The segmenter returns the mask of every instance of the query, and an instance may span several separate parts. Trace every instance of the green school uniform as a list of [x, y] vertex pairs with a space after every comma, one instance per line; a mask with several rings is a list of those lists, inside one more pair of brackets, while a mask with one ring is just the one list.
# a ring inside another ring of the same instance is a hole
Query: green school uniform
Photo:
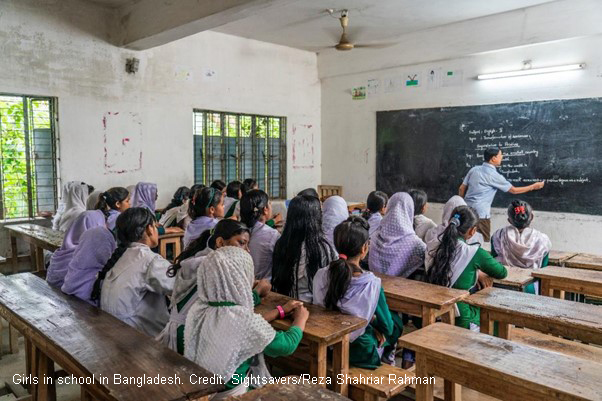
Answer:
[[[536, 294], [535, 287], [535, 282], [539, 282], [539, 279], [536, 279], [536, 280], [525, 287], [524, 292], [532, 294]], [[497, 251], [496, 253], [493, 237], [491, 239], [491, 254], [494, 258], [498, 256]], [[542, 261], [542, 264], [540, 268], [544, 268], [548, 266], [549, 262], [549, 252], [548, 255], [547, 253]]]
[[377, 369], [381, 364], [381, 358], [378, 353], [378, 341], [374, 331], [375, 329], [385, 336], [384, 352], [383, 357], [394, 351], [398, 339], [401, 335], [403, 331], [403, 321], [397, 313], [391, 313], [387, 303], [383, 288], [381, 287], [378, 301], [375, 313], [375, 318], [366, 328], [365, 332], [351, 343], [349, 351], [351, 365], [368, 369]]

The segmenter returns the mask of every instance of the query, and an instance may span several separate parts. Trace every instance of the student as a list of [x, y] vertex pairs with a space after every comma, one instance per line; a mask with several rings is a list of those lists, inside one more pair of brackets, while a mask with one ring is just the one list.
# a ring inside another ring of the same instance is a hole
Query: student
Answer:
[[86, 210], [96, 210], [97, 208], [96, 206], [98, 202], [99, 197], [102, 192], [103, 191], [95, 190], [94, 192], [90, 193], [86, 201]]
[[116, 248], [116, 243], [114, 235], [107, 227], [99, 226], [90, 229], [84, 232], [68, 266], [61, 289], [66, 294], [75, 296], [98, 307], [98, 303], [91, 300], [91, 295], [97, 273], [105, 266]]
[[203, 188], [196, 191], [191, 200], [189, 207], [189, 215], [192, 222], [187, 226], [183, 240], [184, 249], [194, 240], [200, 236], [204, 231], [213, 228], [217, 223], [219, 218], [224, 217], [224, 203], [222, 193], [214, 188]]
[[221, 180], [215, 180], [211, 183], [210, 187], [214, 188], [225, 194], [227, 185]]
[[106, 223], [104, 214], [98, 210], [84, 211], [73, 223], [69, 228], [64, 237], [61, 247], [52, 254], [47, 272], [46, 280], [51, 286], [61, 288], [70, 263], [73, 257], [75, 250], [79, 243], [82, 235], [91, 228], [101, 226], [105, 226]]
[[130, 195], [126, 188], [120, 187], [113, 187], [106, 191], [101, 193], [100, 194], [95, 208], [102, 211], [105, 215], [107, 220], [107, 226], [110, 231], [115, 229], [116, 220], [120, 213], [126, 210], [130, 207]]
[[371, 323], [366, 326], [351, 333], [349, 351], [350, 364], [361, 368], [375, 369], [381, 365], [381, 359], [388, 361], [394, 360], [393, 352], [403, 329], [403, 324], [397, 313], [390, 313], [380, 279], [370, 272], [362, 270], [359, 263], [367, 255], [369, 247], [369, 237], [368, 224], [362, 217], [352, 216], [334, 229], [334, 241], [339, 258], [326, 267], [319, 270], [314, 277], [314, 303], [327, 308], [363, 318]]
[[185, 230], [192, 220], [189, 214], [190, 200], [194, 195], [198, 189], [206, 188], [205, 185], [199, 184], [195, 184], [190, 187], [189, 197], [178, 209], [175, 222], [177, 226]]
[[428, 206], [428, 199], [427, 194], [423, 190], [417, 189], [413, 189], [408, 192], [412, 198], [414, 202], [414, 222], [413, 220], [414, 229], [417, 235], [421, 240], [425, 241], [426, 236], [427, 232], [436, 227], [437, 225], [430, 219], [423, 214], [426, 213]]
[[240, 181], [233, 181], [228, 184], [226, 191], [226, 197], [224, 200], [224, 218], [229, 218], [235, 215], [235, 211], [242, 194], [241, 190], [242, 184]]
[[176, 191], [172, 197], [172, 198], [169, 204], [168, 204], [164, 210], [167, 211], [173, 208], [175, 208], [181, 206], [188, 198], [190, 193], [190, 189], [189, 188], [185, 186], [180, 186]]
[[[227, 246], [234, 246], [248, 251], [249, 235], [249, 229], [243, 224], [237, 221], [229, 219], [223, 219], [213, 229], [207, 230], [187, 247], [176, 259], [174, 265], [169, 268], [167, 273], [169, 277], [175, 277], [174, 287], [171, 299], [171, 310], [169, 322], [156, 339], [180, 354], [184, 355], [184, 323], [189, 310], [198, 297], [197, 290], [197, 269], [203, 259], [214, 250]], [[272, 286], [261, 283], [253, 293], [256, 303], [260, 302], [259, 296], [266, 296]]]
[[322, 228], [326, 239], [334, 249], [334, 230], [337, 225], [346, 220], [349, 216], [349, 212], [346, 201], [341, 196], [331, 196], [325, 200], [322, 207], [322, 211], [323, 219]]
[[385, 214], [387, 205], [389, 199], [387, 194], [381, 191], [372, 191], [368, 196], [366, 205], [367, 207], [366, 211], [363, 214], [364, 219], [366, 219], [369, 224], [369, 231], [370, 239], [379, 227], [384, 214]]
[[370, 270], [393, 276], [409, 277], [415, 273], [421, 271], [424, 265], [424, 253], [427, 245], [415, 234], [413, 227], [414, 205], [411, 197], [408, 193], [400, 192], [393, 195], [389, 201], [386, 213], [383, 218], [379, 229], [371, 239], [369, 255], [369, 262]]
[[[530, 269], [536, 269], [546, 267], [548, 264], [549, 253], [551, 249], [551, 242], [548, 236], [535, 229], [530, 227], [532, 221], [534, 216], [533, 209], [529, 203], [519, 200], [513, 200], [507, 209], [508, 221], [510, 225], [497, 230], [492, 237], [491, 242], [491, 252], [492, 256], [505, 265], [515, 266]], [[539, 283], [535, 282], [525, 288], [525, 292], [536, 294], [539, 292]]]
[[[467, 206], [463, 198], [457, 195], [454, 195], [446, 202], [443, 208], [442, 219], [441, 224], [430, 230], [426, 233], [425, 238], [425, 243], [429, 244], [428, 243], [433, 240], [438, 238], [444, 232], [448, 225], [449, 221], [452, 216], [452, 212], [456, 207], [463, 206]], [[475, 232], [474, 236], [468, 240], [468, 244], [479, 243], [481, 246], [484, 242], [482, 234], [478, 232]]]
[[[506, 277], [507, 269], [497, 261], [477, 244], [469, 245], [465, 241], [472, 237], [477, 230], [478, 216], [469, 206], [459, 206], [452, 211], [452, 216], [442, 235], [429, 243], [426, 253], [426, 268], [428, 281], [434, 284], [458, 289], [469, 290], [475, 286], [480, 275], [485, 275], [493, 278], [502, 279]], [[477, 331], [480, 323], [480, 317], [479, 308], [459, 301], [456, 312], [456, 325], [462, 327]]]
[[86, 201], [89, 195], [89, 186], [83, 182], [75, 181], [70, 181], [64, 189], [65, 193], [63, 194], [64, 204], [63, 212], [58, 211], [53, 221], [53, 229], [66, 232], [74, 221], [84, 212], [86, 211]]
[[247, 178], [242, 182], [241, 191], [242, 195], [249, 191], [259, 189], [259, 188], [258, 184], [256, 180], [252, 178]]
[[257, 189], [248, 191], [242, 198], [240, 202], [241, 221], [250, 228], [251, 236], [249, 245], [250, 253], [254, 261], [256, 279], [271, 279], [272, 271], [272, 258], [275, 245], [280, 236], [279, 232], [266, 224], [272, 217], [272, 208], [267, 194], [261, 190]]
[[[251, 288], [254, 281], [253, 261], [250, 255], [243, 250], [235, 247], [223, 247], [213, 252], [204, 259], [198, 269], [198, 298], [188, 313], [185, 324], [185, 356], [206, 370], [220, 376], [225, 384], [226, 390], [216, 394], [212, 399], [214, 401], [245, 393], [248, 389], [245, 379], [250, 373], [255, 376], [259, 375], [266, 379], [270, 377], [263, 356], [278, 357], [291, 355], [300, 343], [309, 313], [301, 303], [290, 302], [263, 316], [255, 313]], [[292, 325], [287, 331], [275, 331], [268, 322], [291, 312], [293, 320]]]
[[142, 332], [154, 337], [164, 328], [168, 321], [169, 314], [165, 297], [171, 294], [175, 278], [166, 275], [171, 263], [151, 250], [158, 245], [158, 232], [154, 215], [149, 209], [133, 207], [122, 213], [117, 219], [116, 229], [118, 241], [118, 246], [106, 264], [98, 274], [91, 295], [91, 300], [99, 303], [102, 309]]
[[[154, 216], [157, 216], [156, 207], [156, 199], [158, 198], [157, 185], [153, 183], [139, 182], [135, 187], [133, 196], [130, 202], [133, 207], [137, 207], [145, 208], [153, 213]], [[182, 232], [182, 229], [175, 227], [170, 227], [166, 228], [161, 225], [158, 225], [158, 234], [162, 235], [170, 233]]]
[[187, 202], [190, 195], [190, 188], [183, 186], [178, 188], [174, 194], [170, 203], [166, 206], [160, 219], [160, 224], [165, 227], [169, 227], [175, 224], [177, 219], [178, 214], [182, 208], [185, 204], [187, 208]]
[[297, 196], [312, 196], [318, 199], [318, 200], [320, 199], [319, 196], [318, 192], [313, 188], [306, 188], [298, 193]]
[[318, 269], [329, 264], [335, 257], [334, 250], [327, 241], [322, 231], [322, 214], [319, 200], [315, 196], [296, 196], [291, 202], [288, 209], [287, 218], [282, 235], [275, 244], [272, 262], [272, 281], [273, 291], [307, 302], [312, 302], [312, 285], [313, 277]]

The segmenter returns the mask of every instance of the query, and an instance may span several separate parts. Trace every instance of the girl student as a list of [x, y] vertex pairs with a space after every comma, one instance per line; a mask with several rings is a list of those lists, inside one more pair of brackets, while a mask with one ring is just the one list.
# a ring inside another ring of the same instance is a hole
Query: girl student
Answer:
[[241, 190], [241, 194], [244, 196], [245, 193], [249, 191], [259, 189], [259, 188], [258, 184], [256, 180], [252, 178], [246, 178], [242, 183]]
[[[476, 244], [469, 245], [466, 241], [472, 237], [476, 231], [476, 227], [478, 220], [476, 213], [468, 206], [459, 206], [452, 211], [452, 215], [447, 226], [442, 234], [437, 238], [429, 243], [426, 254], [426, 264], [427, 278], [430, 283], [453, 288], [468, 290], [474, 287], [483, 275], [499, 279], [505, 278], [507, 274], [506, 268], [492, 257], [489, 253]], [[477, 330], [480, 323], [480, 317], [479, 308], [459, 302], [456, 311], [456, 325], [473, 330]]]
[[322, 208], [323, 223], [322, 227], [325, 237], [330, 244], [334, 249], [334, 230], [337, 225], [346, 220], [349, 216], [349, 211], [347, 207], [347, 204], [343, 198], [339, 196], [329, 196], [324, 202]]
[[86, 211], [86, 205], [87, 199], [90, 193], [90, 186], [80, 181], [70, 181], [63, 187], [62, 202], [65, 205], [60, 205], [53, 220], [53, 229], [66, 232], [73, 223], [82, 213]]
[[[513, 200], [507, 209], [507, 213], [509, 225], [496, 231], [492, 237], [491, 244], [491, 252], [492, 256], [505, 265], [509, 265], [529, 269], [535, 269], [547, 267], [549, 254], [552, 246], [549, 237], [530, 226], [534, 216], [532, 207], [529, 203], [519, 200]], [[536, 294], [539, 290], [538, 282], [534, 282], [525, 288], [525, 292]]]
[[189, 214], [190, 204], [193, 197], [197, 190], [205, 188], [205, 185], [199, 184], [195, 184], [190, 187], [189, 197], [178, 209], [177, 214], [175, 220], [176, 225], [184, 230], [185, 230], [192, 220]]
[[212, 187], [220, 191], [225, 194], [227, 185], [223, 181], [218, 179], [219, 180], [214, 180], [210, 185], [210, 187]]
[[[457, 195], [454, 195], [446, 202], [443, 208], [441, 224], [429, 230], [425, 235], [425, 243], [427, 244], [431, 241], [439, 237], [444, 232], [448, 225], [453, 211], [457, 207], [462, 206], [466, 206], [466, 203], [463, 198]], [[475, 243], [474, 244], [478, 243], [482, 245], [484, 243], [484, 239], [481, 233], [477, 232], [467, 242], [471, 244]]]
[[385, 214], [387, 205], [389, 198], [387, 194], [381, 191], [372, 191], [368, 196], [366, 205], [367, 207], [362, 216], [366, 219], [370, 227], [369, 230], [369, 236], [372, 237], [379, 227], [384, 214]]
[[329, 264], [335, 257], [335, 252], [326, 239], [322, 231], [322, 215], [319, 198], [305, 195], [296, 197], [291, 200], [287, 214], [287, 219], [281, 236], [277, 241], [274, 248], [272, 263], [272, 286], [274, 291], [306, 302], [312, 302], [312, 284], [313, 278], [318, 269]]
[[105, 214], [107, 221], [107, 228], [111, 231], [115, 229], [116, 220], [120, 213], [126, 210], [130, 207], [130, 195], [127, 189], [122, 187], [113, 187], [106, 191], [99, 194], [98, 200], [96, 204], [96, 209], [100, 210]]
[[408, 192], [414, 201], [414, 218], [413, 223], [414, 229], [418, 237], [424, 242], [427, 232], [436, 227], [438, 225], [429, 218], [424, 215], [428, 208], [428, 198], [425, 191], [418, 189], [412, 189]]
[[188, 247], [189, 244], [200, 236], [205, 231], [213, 228], [217, 223], [224, 215], [224, 202], [222, 192], [212, 187], [206, 187], [201, 189], [196, 190], [190, 200], [189, 208], [188, 212], [191, 220], [186, 229], [183, 239], [184, 248]]
[[239, 181], [232, 181], [227, 185], [226, 190], [226, 197], [224, 200], [224, 217], [229, 218], [233, 216], [236, 216], [235, 212], [242, 194], [242, 183]]
[[327, 308], [363, 318], [370, 322], [367, 326], [350, 333], [349, 363], [360, 368], [375, 369], [381, 364], [381, 360], [394, 361], [394, 351], [396, 343], [403, 330], [403, 324], [398, 314], [390, 312], [381, 283], [381, 280], [372, 273], [361, 269], [360, 261], [367, 256], [369, 235], [367, 222], [362, 217], [352, 216], [334, 229], [334, 241], [339, 257], [328, 266], [319, 270], [314, 277], [314, 303]]
[[133, 207], [125, 211], [117, 218], [116, 227], [118, 246], [106, 264], [98, 273], [91, 295], [91, 300], [99, 303], [102, 309], [141, 331], [153, 337], [160, 333], [167, 323], [169, 316], [165, 297], [171, 294], [175, 278], [166, 275], [171, 263], [151, 250], [158, 245], [158, 233], [155, 217], [149, 209]]
[[[204, 258], [214, 250], [227, 246], [234, 246], [248, 251], [249, 237], [249, 229], [243, 223], [230, 219], [222, 219], [212, 230], [207, 230], [198, 238], [191, 243], [176, 259], [174, 265], [169, 268], [167, 274], [171, 277], [175, 277], [174, 289], [172, 293], [170, 318], [168, 323], [157, 339], [167, 346], [181, 354], [184, 354], [184, 324], [188, 312], [198, 297], [197, 291], [197, 269]], [[260, 297], [267, 295], [271, 288], [269, 282], [257, 282], [253, 293], [255, 305], [260, 302]]]
[[371, 239], [369, 255], [369, 270], [393, 276], [409, 277], [421, 273], [424, 265], [424, 254], [426, 246], [413, 230], [414, 202], [408, 193], [400, 192], [393, 195], [389, 201], [386, 213], [381, 222], [380, 227]]
[[[248, 252], [236, 247], [227, 246], [216, 250], [205, 258], [197, 270], [198, 288], [198, 297], [191, 308], [186, 318], [184, 338], [186, 346], [184, 356], [211, 372], [220, 376], [225, 383], [226, 390], [216, 394], [211, 400], [220, 400], [245, 393], [248, 389], [245, 379], [249, 374], [266, 378], [270, 377], [262, 354], [272, 357], [286, 356], [293, 353], [300, 343], [309, 313], [302, 303], [294, 300], [262, 316], [254, 312], [254, 303], [251, 289], [254, 282], [254, 269], [252, 259]], [[286, 316], [287, 312], [292, 312], [293, 324], [287, 331], [275, 331], [268, 322]]]
[[[158, 197], [157, 185], [153, 183], [144, 182], [140, 182], [136, 184], [130, 203], [132, 207], [137, 207], [145, 208], [151, 212], [153, 216], [157, 216], [156, 207], [156, 200]], [[170, 233], [183, 232], [179, 227], [172, 227], [166, 228], [161, 225], [157, 225], [159, 235]]]
[[272, 207], [267, 194], [261, 190], [257, 189], [248, 191], [243, 196], [240, 202], [240, 207], [241, 221], [249, 227], [251, 235], [249, 245], [250, 253], [254, 261], [256, 279], [271, 279], [272, 273], [272, 257], [275, 245], [280, 236], [279, 232], [266, 223], [272, 218]]
[[177, 217], [179, 212], [183, 205], [185, 205], [190, 195], [190, 190], [187, 186], [182, 186], [177, 189], [172, 198], [170, 202], [165, 208], [159, 222], [162, 226], [167, 227], [172, 226], [176, 224]]

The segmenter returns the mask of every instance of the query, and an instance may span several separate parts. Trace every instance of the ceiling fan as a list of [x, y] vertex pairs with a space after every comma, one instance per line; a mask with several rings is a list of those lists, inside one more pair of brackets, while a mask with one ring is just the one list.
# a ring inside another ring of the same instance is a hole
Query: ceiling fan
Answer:
[[[351, 50], [355, 48], [381, 48], [388, 47], [393, 45], [393, 43], [383, 44], [358, 44], [354, 43], [348, 38], [347, 34], [348, 34], [347, 30], [349, 25], [349, 21], [348, 10], [344, 9], [345, 10], [340, 10], [340, 15], [339, 19], [342, 31], [339, 41], [336, 45], [327, 48], [334, 48], [339, 51], [347, 51]], [[327, 11], [332, 16], [335, 12], [335, 10], [329, 8]]]

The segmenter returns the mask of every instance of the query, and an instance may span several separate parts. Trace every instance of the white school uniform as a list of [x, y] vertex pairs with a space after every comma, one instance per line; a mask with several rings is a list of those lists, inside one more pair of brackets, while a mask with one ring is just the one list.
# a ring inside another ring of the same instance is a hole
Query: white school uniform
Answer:
[[426, 243], [426, 236], [429, 231], [436, 228], [437, 224], [433, 220], [421, 214], [414, 216], [414, 229], [417, 236]]
[[383, 217], [380, 213], [381, 212], [375, 212], [377, 213], [372, 213], [368, 219], [369, 226], [369, 237], [371, 238], [375, 232], [376, 232], [379, 227]]
[[148, 246], [140, 243], [133, 243], [126, 251], [108, 273], [102, 285], [100, 308], [113, 315], [133, 327], [153, 337], [160, 333], [167, 323], [169, 318], [166, 296], [171, 294], [174, 284], [174, 278], [168, 277], [166, 272], [171, 263], [159, 255], [154, 253]]
[[266, 279], [271, 280], [272, 274], [272, 259], [275, 243], [280, 237], [278, 231], [261, 222], [256, 222], [252, 229], [249, 244], [249, 249], [254, 263], [255, 275], [255, 279]]

